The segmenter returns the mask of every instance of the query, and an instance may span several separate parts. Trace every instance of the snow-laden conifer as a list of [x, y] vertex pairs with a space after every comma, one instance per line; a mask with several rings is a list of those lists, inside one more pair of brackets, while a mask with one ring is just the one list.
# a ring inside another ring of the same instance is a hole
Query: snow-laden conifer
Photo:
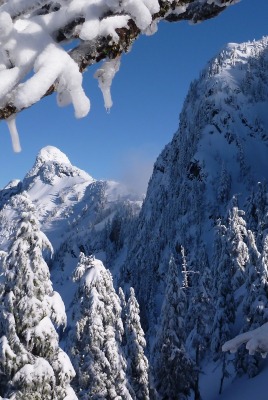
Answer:
[[214, 317], [212, 325], [211, 341], [210, 345], [213, 358], [222, 362], [222, 370], [220, 382], [219, 393], [223, 392], [222, 391], [224, 379], [229, 376], [227, 356], [221, 352], [221, 348], [224, 343], [231, 338], [231, 329], [235, 320], [235, 306], [234, 295], [232, 287], [232, 261], [229, 252], [229, 246], [226, 227], [219, 222], [217, 227], [214, 246], [213, 265], [213, 285], [214, 289], [213, 293], [214, 309]]
[[247, 217], [247, 225], [249, 229], [257, 233], [255, 234], [256, 240], [256, 245], [261, 252], [264, 241], [263, 241], [267, 228], [267, 216], [268, 206], [267, 185], [266, 183], [258, 182], [257, 187], [253, 188], [252, 192], [247, 201], [245, 210]]
[[39, 228], [39, 224], [34, 214], [34, 208], [26, 195], [20, 195], [21, 199], [27, 206], [21, 217], [15, 237], [5, 261], [4, 271], [5, 275], [4, 288], [1, 294], [0, 323], [0, 365], [2, 380], [0, 395], [17, 400], [25, 399], [30, 400], [42, 399], [73, 400], [78, 399], [70, 386], [70, 381], [75, 375], [73, 368], [68, 357], [59, 347], [59, 339], [55, 326], [66, 325], [65, 309], [59, 294], [53, 291], [49, 270], [43, 256], [45, 251], [47, 255], [52, 252], [51, 244]]
[[130, 295], [126, 305], [125, 322], [125, 332], [126, 340], [125, 353], [128, 365], [127, 374], [131, 387], [134, 392], [135, 399], [140, 400], [149, 400], [149, 385], [148, 370], [149, 368], [148, 361], [144, 353], [146, 343], [143, 330], [141, 326], [139, 314], [139, 305], [135, 296], [135, 292], [133, 288], [130, 288]]
[[176, 399], [183, 398], [189, 395], [194, 386], [196, 379], [195, 364], [187, 354], [184, 346], [185, 340], [186, 295], [185, 291], [180, 282], [178, 268], [173, 256], [170, 259], [166, 287], [165, 295], [161, 311], [159, 331], [158, 331], [154, 348], [154, 373], [155, 385], [161, 397], [169, 399]]
[[84, 400], [115, 399], [130, 400], [131, 396], [127, 388], [126, 372], [126, 363], [121, 348], [123, 328], [121, 317], [121, 310], [120, 301], [114, 289], [113, 284], [112, 277], [109, 271], [103, 266], [102, 262], [90, 256], [88, 257], [81, 252], [79, 262], [74, 272], [74, 280], [79, 284], [76, 296], [77, 305], [74, 315], [76, 322], [76, 326], [70, 334], [70, 350], [77, 376], [75, 383], [79, 398]]
[[[212, 293], [211, 289], [212, 285], [211, 278], [211, 272], [207, 266], [200, 275], [196, 285], [193, 289], [191, 299], [186, 318], [189, 334], [186, 341], [186, 348], [189, 354], [196, 364], [199, 373], [201, 369], [201, 361], [208, 350], [210, 346], [211, 332], [211, 322], [213, 318], [214, 307], [212, 305]], [[198, 393], [198, 386], [199, 374], [198, 374], [195, 386], [195, 392]]]
[[230, 339], [230, 334], [231, 326], [234, 322], [235, 318], [235, 310], [234, 297], [231, 282], [232, 282], [231, 265], [231, 260], [229, 254], [227, 235], [227, 230], [225, 226], [219, 224], [217, 228], [214, 247], [213, 274], [214, 299], [215, 311], [214, 320], [212, 326], [212, 332], [211, 347], [212, 353], [216, 358], [220, 357], [220, 350], [223, 343]]
[[227, 232], [226, 232], [229, 250], [229, 255], [232, 278], [231, 284], [234, 291], [238, 289], [242, 286], [245, 280], [245, 268], [249, 257], [248, 252], [248, 248], [246, 243], [247, 233], [245, 217], [245, 212], [239, 209], [238, 206], [236, 197], [233, 197], [230, 203], [228, 213], [228, 217]]
[[[267, 267], [268, 259], [268, 235], [265, 236], [262, 247], [263, 249], [261, 254], [259, 253], [255, 243], [255, 239], [253, 233], [249, 230], [248, 235], [250, 248], [249, 255], [250, 255], [248, 264], [246, 270], [246, 278], [245, 287], [246, 295], [244, 298], [243, 305], [244, 323], [242, 332], [250, 331], [256, 329], [264, 323], [268, 321], [268, 299], [267, 295], [268, 287], [268, 271]], [[236, 370], [239, 375], [247, 373], [249, 377], [253, 377], [258, 374], [260, 367], [261, 357], [259, 353], [251, 354], [250, 355], [244, 346], [240, 347], [236, 356]]]
[[217, 200], [222, 203], [226, 203], [229, 199], [231, 187], [231, 177], [226, 168], [225, 164], [223, 162], [220, 174], [218, 186], [217, 191]]

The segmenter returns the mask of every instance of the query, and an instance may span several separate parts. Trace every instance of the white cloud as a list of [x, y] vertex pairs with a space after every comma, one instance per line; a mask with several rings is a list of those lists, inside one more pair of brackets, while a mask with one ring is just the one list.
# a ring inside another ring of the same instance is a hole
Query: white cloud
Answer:
[[154, 164], [156, 157], [152, 152], [150, 148], [144, 148], [140, 149], [133, 149], [129, 151], [123, 158], [120, 163], [119, 180], [126, 185], [129, 190], [134, 192], [138, 194], [145, 194], [147, 189], [148, 182], [152, 174]]

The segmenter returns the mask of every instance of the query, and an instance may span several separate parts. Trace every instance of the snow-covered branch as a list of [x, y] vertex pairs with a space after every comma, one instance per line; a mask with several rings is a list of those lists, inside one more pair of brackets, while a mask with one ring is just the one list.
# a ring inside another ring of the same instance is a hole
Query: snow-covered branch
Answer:
[[[189, 20], [196, 22], [215, 16], [227, 6], [237, 2], [237, 0], [121, 0], [2, 0], [0, 4], [0, 119], [7, 119], [24, 109], [29, 107], [47, 95], [57, 91], [58, 105], [63, 106], [72, 103], [77, 118], [85, 117], [90, 108], [90, 103], [82, 86], [82, 72], [89, 66], [104, 59], [108, 64], [101, 67], [100, 72], [97, 76], [99, 80], [99, 85], [104, 94], [106, 106], [112, 104], [110, 97], [110, 87], [112, 79], [119, 66], [119, 61], [110, 64], [111, 59], [119, 60], [120, 55], [129, 50], [134, 40], [141, 34], [153, 34], [157, 29], [157, 25], [160, 20], [174, 21]], [[16, 130], [13, 122], [13, 137]], [[69, 50], [65, 51], [67, 42]], [[15, 146], [19, 151], [19, 143]]]
[[256, 352], [260, 352], [264, 358], [268, 352], [268, 323], [265, 324], [254, 330], [240, 334], [231, 340], [225, 343], [222, 347], [223, 352], [229, 351], [234, 354], [242, 344], [246, 343], [246, 347], [250, 355], [252, 355]]

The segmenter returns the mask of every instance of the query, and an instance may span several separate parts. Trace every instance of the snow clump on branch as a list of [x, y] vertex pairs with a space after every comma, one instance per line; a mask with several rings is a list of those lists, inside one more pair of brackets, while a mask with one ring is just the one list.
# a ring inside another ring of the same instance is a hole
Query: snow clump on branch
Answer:
[[[14, 151], [21, 151], [14, 117], [17, 113], [39, 101], [46, 95], [56, 91], [58, 106], [73, 104], [76, 118], [82, 118], [88, 114], [90, 107], [90, 102], [82, 87], [82, 72], [89, 65], [106, 58], [106, 62], [97, 74], [100, 87], [103, 93], [106, 109], [110, 108], [112, 104], [110, 90], [112, 80], [119, 67], [119, 56], [123, 51], [127, 51], [139, 33], [150, 34], [156, 32], [156, 24], [170, 14], [175, 15], [187, 12], [188, 8], [195, 10], [184, 18], [198, 20], [197, 10], [201, 10], [204, 4], [212, 4], [211, 17], [219, 12], [217, 8], [218, 0], [197, 0], [179, 3], [169, 0], [162, 5], [158, 0], [40, 0], [1, 0], [0, 6], [0, 118], [7, 120], [12, 116], [8, 124], [12, 138]], [[234, 0], [221, 0], [220, 6], [232, 4]], [[64, 47], [68, 43], [69, 51]], [[202, 20], [202, 10], [199, 16]], [[117, 62], [111, 62], [115, 58]]]
[[[0, 104], [13, 103], [17, 110], [21, 110], [39, 101], [46, 93], [53, 84], [57, 84], [58, 98], [58, 104], [62, 105], [62, 100], [64, 97], [64, 105], [72, 103], [74, 107], [76, 118], [84, 117], [88, 113], [90, 106], [89, 100], [86, 96], [82, 87], [82, 75], [79, 71], [78, 65], [74, 61], [60, 46], [55, 43], [49, 35], [44, 32], [42, 26], [32, 20], [20, 33], [15, 27], [10, 16], [6, 11], [0, 14], [0, 42], [1, 46], [0, 63]], [[16, 131], [14, 119], [9, 124], [10, 132], [13, 140], [13, 147], [15, 151], [20, 151], [20, 147], [16, 135]], [[29, 79], [22, 83], [19, 82], [33, 69], [34, 73]]]
[[[7, 104], [13, 104], [17, 111], [24, 109], [39, 101], [50, 89], [54, 84], [57, 92], [57, 102], [59, 106], [65, 106], [72, 103], [74, 108], [76, 118], [82, 118], [88, 114], [91, 104], [82, 87], [82, 75], [77, 64], [70, 56], [55, 40], [53, 33], [76, 18], [85, 18], [80, 27], [79, 37], [83, 40], [92, 40], [101, 35], [111, 35], [113, 41], [117, 42], [119, 38], [116, 29], [126, 26], [129, 19], [133, 18], [140, 29], [146, 29], [152, 21], [152, 13], [159, 11], [159, 4], [157, 0], [135, 0], [119, 2], [115, 0], [102, 0], [95, 2], [80, 0], [75, 0], [59, 3], [61, 7], [53, 13], [38, 16], [34, 13], [36, 6], [33, 1], [19, 1], [14, 0], [9, 3], [5, 2], [0, 8], [0, 106]], [[103, 93], [106, 109], [110, 108], [112, 104], [110, 89], [112, 79], [119, 67], [118, 59], [116, 62], [108, 61], [99, 72], [99, 85]], [[14, 151], [19, 152], [20, 147], [15, 119], [11, 118], [8, 125], [12, 139]], [[128, 15], [122, 15], [102, 17], [110, 9], [120, 13], [124, 10]], [[11, 16], [13, 12], [19, 16], [14, 23]], [[32, 70], [34, 74], [24, 81], [25, 78]], [[28, 15], [29, 9], [33, 14]]]
[[222, 351], [227, 352], [225, 351], [229, 351], [234, 354], [242, 344], [246, 343], [246, 348], [249, 352], [250, 355], [252, 355], [256, 352], [259, 352], [265, 358], [268, 352], [268, 322], [258, 328], [248, 332], [243, 333], [228, 341], [222, 346]]

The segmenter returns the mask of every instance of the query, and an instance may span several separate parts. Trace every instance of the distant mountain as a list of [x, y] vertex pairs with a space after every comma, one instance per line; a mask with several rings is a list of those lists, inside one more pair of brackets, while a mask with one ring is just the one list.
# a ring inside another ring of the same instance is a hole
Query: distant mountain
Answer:
[[[61, 290], [64, 282], [69, 284], [75, 289], [71, 279], [71, 275], [77, 261], [81, 249], [88, 253], [100, 253], [104, 256], [102, 243], [105, 229], [116, 214], [128, 209], [131, 214], [135, 215], [139, 212], [142, 201], [141, 196], [130, 194], [124, 185], [113, 181], [98, 181], [94, 179], [84, 171], [72, 165], [67, 156], [55, 147], [47, 146], [40, 151], [32, 168], [22, 181], [11, 181], [0, 193], [0, 240], [1, 250], [7, 250], [21, 214], [24, 210], [24, 206], [17, 195], [27, 192], [36, 209], [36, 214], [42, 229], [52, 243], [54, 250], [54, 257], [51, 265], [56, 287], [59, 279]], [[69, 304], [72, 300], [71, 293], [64, 289], [63, 298]]]
[[[9, 203], [11, 202], [14, 195], [26, 191], [30, 197], [36, 208], [39, 220], [43, 230], [48, 236], [52, 242], [55, 250], [63, 243], [65, 235], [70, 235], [73, 227], [79, 225], [80, 214], [83, 213], [83, 223], [94, 225], [97, 218], [99, 224], [102, 218], [100, 214], [104, 212], [107, 219], [118, 203], [122, 203], [127, 200], [132, 201], [139, 207], [142, 198], [128, 194], [127, 189], [122, 185], [116, 182], [110, 181], [98, 181], [94, 179], [84, 171], [72, 165], [67, 156], [58, 149], [52, 146], [47, 146], [40, 151], [32, 168], [26, 175], [22, 181], [13, 181], [4, 188], [0, 193], [1, 216], [5, 219], [10, 211]], [[2, 232], [2, 244], [5, 248], [5, 232]]]
[[[99, 258], [112, 273], [115, 286], [128, 290], [130, 286], [134, 287], [141, 310], [141, 321], [147, 337], [147, 352], [151, 368], [151, 398], [170, 399], [200, 398], [212, 400], [217, 398], [217, 391], [223, 391], [235, 376], [246, 374], [253, 378], [263, 365], [258, 356], [249, 356], [243, 348], [238, 356], [222, 355], [221, 344], [242, 330], [250, 330], [268, 320], [268, 199], [267, 192], [268, 170], [268, 37], [259, 41], [229, 45], [212, 60], [191, 85], [181, 113], [179, 130], [157, 159], [145, 199], [130, 194], [124, 186], [116, 182], [95, 180], [85, 172], [73, 166], [61, 150], [48, 146], [40, 151], [33, 167], [22, 181], [13, 181], [0, 192], [0, 250], [7, 250], [24, 207], [18, 195], [26, 191], [34, 205], [41, 227], [52, 243], [55, 252], [50, 266], [53, 285], [63, 298], [69, 317], [68, 328], [62, 336], [63, 342], [75, 323], [76, 296], [77, 286], [72, 279], [73, 272], [77, 266], [80, 252]], [[214, 384], [207, 383], [213, 379]]]

